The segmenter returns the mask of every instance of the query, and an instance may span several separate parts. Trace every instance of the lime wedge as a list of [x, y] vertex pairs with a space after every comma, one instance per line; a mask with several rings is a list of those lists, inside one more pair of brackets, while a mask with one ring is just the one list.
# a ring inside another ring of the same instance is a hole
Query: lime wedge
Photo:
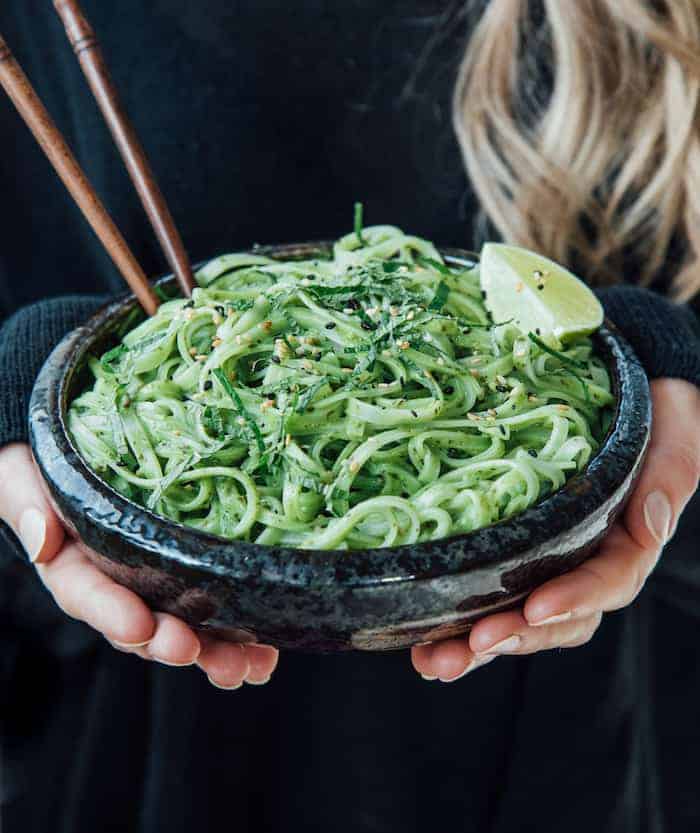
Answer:
[[488, 243], [481, 248], [480, 279], [487, 308], [496, 322], [511, 320], [523, 333], [536, 332], [545, 335], [550, 334], [561, 341], [591, 333], [603, 323], [603, 310], [597, 298], [585, 284], [562, 266], [529, 250], [504, 244]]

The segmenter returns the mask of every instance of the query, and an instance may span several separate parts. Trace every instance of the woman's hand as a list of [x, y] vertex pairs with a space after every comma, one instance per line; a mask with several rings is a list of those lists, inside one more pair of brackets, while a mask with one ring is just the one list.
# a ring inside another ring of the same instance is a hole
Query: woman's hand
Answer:
[[59, 606], [71, 617], [87, 623], [101, 633], [115, 648], [172, 666], [199, 665], [214, 686], [226, 689], [238, 688], [243, 682], [261, 684], [267, 681], [277, 664], [278, 652], [269, 646], [232, 644], [195, 631], [178, 618], [166, 613], [155, 613], [133, 592], [118, 584], [95, 567], [75, 541], [67, 537], [59, 520], [47, 502], [28, 445], [14, 444], [0, 449], [0, 516], [15, 532], [25, 547], [41, 579]]
[[700, 391], [689, 383], [674, 379], [652, 381], [653, 421], [650, 447], [639, 482], [622, 519], [615, 524], [595, 555], [576, 569], [541, 586], [529, 596], [522, 610], [490, 615], [478, 622], [468, 636], [412, 648], [413, 667], [425, 678], [451, 682], [502, 654], [527, 654], [558, 647], [576, 647], [589, 641], [600, 624], [603, 613], [625, 607], [635, 599], [656, 564], [664, 545], [673, 534], [681, 512], [698, 487], [700, 472]]

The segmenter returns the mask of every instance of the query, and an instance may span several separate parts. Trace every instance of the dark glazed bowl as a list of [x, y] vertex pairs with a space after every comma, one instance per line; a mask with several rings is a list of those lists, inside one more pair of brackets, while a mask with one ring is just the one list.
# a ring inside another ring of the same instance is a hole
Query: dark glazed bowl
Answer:
[[[67, 436], [64, 417], [69, 402], [86, 384], [85, 358], [113, 346], [126, 319], [138, 306], [131, 295], [111, 303], [63, 339], [48, 358], [36, 381], [30, 407], [30, 434], [34, 456], [45, 479], [54, 505], [68, 527], [96, 553], [94, 560], [103, 571], [141, 595], [155, 609], [172, 612], [197, 627], [211, 629], [234, 641], [259, 641], [285, 647], [320, 651], [390, 649], [461, 634], [480, 617], [516, 604], [539, 584], [578, 565], [592, 552], [621, 509], [636, 480], [648, 442], [652, 414], [647, 379], [630, 347], [609, 323], [595, 337], [597, 349], [611, 369], [617, 402], [613, 422], [604, 444], [587, 468], [540, 504], [511, 519], [477, 531], [433, 542], [369, 551], [311, 551], [227, 541], [164, 519], [120, 496], [87, 467]], [[314, 257], [325, 244], [302, 244], [259, 249], [255, 252], [283, 258]], [[463, 265], [472, 259], [462, 250], [444, 250], [449, 263]], [[172, 287], [172, 278], [165, 278], [160, 286]]]

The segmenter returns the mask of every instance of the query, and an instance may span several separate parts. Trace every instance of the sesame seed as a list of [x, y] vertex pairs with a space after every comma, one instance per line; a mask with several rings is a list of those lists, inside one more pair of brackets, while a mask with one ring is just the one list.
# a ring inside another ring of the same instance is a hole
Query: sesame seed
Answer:
[[479, 377], [480, 375], [480, 371], [474, 368], [473, 368], [468, 372], [474, 377]]
[[492, 417], [497, 417], [497, 412], [495, 409], [491, 408], [489, 409], [488, 410], [488, 414]]
[[263, 409], [264, 410], [274, 406], [275, 402], [269, 399], [264, 401], [261, 405], [261, 409]]
[[524, 287], [522, 281], [518, 281], [515, 285], [515, 289], [516, 293], [521, 293]]
[[207, 357], [205, 354], [199, 354], [195, 356], [195, 360], [201, 362], [206, 361]]
[[407, 314], [406, 318], [409, 321], [413, 320], [415, 316], [415, 312], [412, 310], [410, 310]]
[[399, 345], [400, 349], [405, 350], [409, 349], [411, 343], [407, 341], [403, 341], [399, 343]]
[[289, 445], [291, 442], [291, 434], [287, 434], [285, 438], [285, 447], [289, 446]]
[[472, 357], [468, 362], [472, 365], [476, 365], [481, 364], [482, 360], [482, 357], [478, 356], [474, 357]]
[[569, 410], [569, 406], [568, 406], [564, 404], [558, 404], [556, 407], [559, 413], [567, 413]]
[[198, 352], [196, 347], [192, 347], [189, 349], [189, 353], [191, 356], [195, 356], [197, 353]]
[[272, 321], [270, 320], [266, 320], [262, 322], [261, 327], [263, 330], [268, 331], [272, 328]]
[[222, 343], [222, 339], [217, 337], [212, 342], [212, 347], [216, 348], [220, 346], [223, 342]]
[[359, 469], [360, 467], [357, 461], [353, 460], [349, 462], [349, 468], [352, 473], [356, 473]]
[[531, 394], [527, 396], [529, 402], [534, 402], [538, 401], [538, 397], [534, 394]]

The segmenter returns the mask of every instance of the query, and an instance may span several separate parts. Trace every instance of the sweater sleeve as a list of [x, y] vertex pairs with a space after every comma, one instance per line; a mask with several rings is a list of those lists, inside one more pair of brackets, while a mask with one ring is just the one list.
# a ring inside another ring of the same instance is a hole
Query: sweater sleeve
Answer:
[[107, 301], [107, 296], [66, 296], [44, 300], [19, 310], [5, 322], [0, 330], [0, 365], [3, 369], [3, 383], [0, 395], [0, 447], [12, 442], [26, 442], [28, 434], [27, 425], [28, 406], [33, 384], [39, 370], [53, 348], [66, 333], [83, 323], [98, 308]]
[[673, 304], [658, 294], [647, 290], [624, 285], [605, 289], [598, 293], [607, 315], [631, 344], [650, 378], [671, 377], [685, 380], [700, 387], [700, 323], [694, 313], [686, 306]]

